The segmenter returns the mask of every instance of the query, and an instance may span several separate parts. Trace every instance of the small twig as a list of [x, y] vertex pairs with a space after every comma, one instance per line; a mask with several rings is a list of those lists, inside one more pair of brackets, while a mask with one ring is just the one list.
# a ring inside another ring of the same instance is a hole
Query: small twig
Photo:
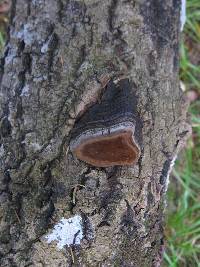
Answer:
[[76, 202], [76, 192], [77, 192], [79, 187], [84, 187], [85, 189], [85, 186], [80, 184], [78, 184], [73, 187], [74, 190], [73, 191], [72, 202], [75, 206]]
[[73, 245], [77, 244], [76, 243], [76, 239], [80, 232], [80, 230], [78, 230], [74, 235]]
[[14, 210], [15, 214], [18, 220], [19, 224], [21, 224], [21, 221], [15, 209]]
[[62, 69], [64, 65], [63, 58], [61, 55], [60, 60], [62, 67]]
[[68, 155], [69, 149], [69, 145], [66, 150], [66, 157]]
[[76, 197], [77, 186], [75, 186], [73, 192], [72, 202], [75, 206], [76, 201], [75, 197]]
[[71, 247], [70, 245], [70, 250], [72, 261], [73, 265], [75, 262], [75, 260], [72, 248]]

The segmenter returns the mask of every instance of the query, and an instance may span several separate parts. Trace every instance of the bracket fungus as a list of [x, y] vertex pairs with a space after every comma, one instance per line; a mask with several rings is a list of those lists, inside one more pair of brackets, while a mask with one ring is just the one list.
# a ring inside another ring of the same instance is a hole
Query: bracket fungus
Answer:
[[138, 121], [136, 109], [136, 98], [132, 91], [130, 83], [128, 79], [124, 79], [115, 84], [112, 80], [108, 83], [100, 102], [90, 107], [76, 123], [72, 131], [72, 138], [70, 144], [70, 148], [72, 152], [77, 158], [97, 167], [106, 167], [120, 165], [131, 165], [137, 162], [140, 155], [140, 149], [135, 137], [136, 122]]

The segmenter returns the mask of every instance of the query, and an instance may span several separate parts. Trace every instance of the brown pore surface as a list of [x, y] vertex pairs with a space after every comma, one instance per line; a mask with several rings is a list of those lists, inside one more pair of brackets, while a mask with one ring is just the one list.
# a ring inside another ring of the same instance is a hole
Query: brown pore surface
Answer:
[[84, 140], [74, 151], [77, 157], [78, 158], [92, 165], [99, 167], [105, 167], [119, 165], [130, 165], [136, 162], [139, 157], [139, 150], [137, 146], [134, 142], [132, 133], [130, 130], [125, 132], [120, 132], [112, 134], [105, 136], [99, 136], [88, 140]]

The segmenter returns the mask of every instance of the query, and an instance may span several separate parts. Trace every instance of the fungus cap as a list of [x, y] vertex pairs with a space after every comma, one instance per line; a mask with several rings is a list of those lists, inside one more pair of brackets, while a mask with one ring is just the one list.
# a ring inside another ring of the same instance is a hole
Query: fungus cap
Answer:
[[124, 79], [115, 85], [111, 80], [108, 84], [102, 97], [100, 102], [95, 104], [86, 111], [81, 118], [78, 119], [71, 133], [72, 137], [70, 143], [71, 150], [76, 157], [92, 165], [99, 167], [104, 167], [120, 165], [131, 165], [138, 161], [140, 154], [140, 149], [135, 139], [134, 133], [138, 119], [136, 108], [137, 104], [137, 99], [134, 94], [128, 79]]

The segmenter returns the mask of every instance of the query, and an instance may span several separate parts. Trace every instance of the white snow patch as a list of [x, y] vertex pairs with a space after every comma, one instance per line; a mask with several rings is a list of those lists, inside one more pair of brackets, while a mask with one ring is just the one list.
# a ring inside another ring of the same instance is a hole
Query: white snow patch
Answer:
[[186, 0], [181, 0], [181, 12], [180, 16], [181, 24], [181, 29], [180, 27], [181, 31], [183, 31], [186, 20]]
[[16, 54], [14, 51], [12, 54], [12, 52], [8, 54], [5, 59], [5, 64], [7, 65], [11, 63], [12, 63], [12, 62], [16, 55]]
[[33, 5], [35, 5], [40, 4], [38, 5], [42, 4], [42, 1], [40, 0], [32, 0]]
[[167, 190], [170, 180], [169, 178], [173, 167], [177, 158], [177, 155], [175, 155], [173, 159], [172, 158], [170, 166], [166, 179], [166, 190]]
[[24, 96], [29, 94], [29, 89], [30, 89], [28, 85], [25, 85], [22, 89], [21, 96]]
[[48, 243], [52, 243], [50, 242], [55, 241], [57, 242], [57, 248], [60, 249], [67, 245], [68, 246], [76, 244], [80, 244], [81, 240], [83, 237], [82, 223], [82, 219], [81, 216], [77, 215], [75, 215], [75, 216], [68, 219], [62, 218], [59, 223], [55, 225], [53, 230], [52, 233], [47, 235], [46, 238]]
[[0, 147], [0, 157], [2, 157], [4, 153], [3, 143]]
[[28, 23], [24, 25], [23, 24], [23, 28], [22, 30], [17, 32], [17, 38], [22, 39], [23, 39], [26, 45], [31, 45], [34, 41], [36, 38], [36, 33], [32, 27], [32, 25]]
[[45, 53], [48, 52], [50, 44], [52, 41], [54, 37], [54, 36], [52, 33], [51, 35], [48, 39], [43, 45], [41, 48], [41, 53]]
[[33, 82], [37, 83], [42, 82], [46, 80], [47, 80], [48, 76], [47, 78], [47, 75], [43, 75], [43, 76], [34, 77], [33, 80]]
[[82, 63], [82, 65], [80, 67], [80, 71], [83, 71], [81, 72], [88, 70], [88, 69], [92, 69], [93, 65], [92, 67], [92, 64], [86, 61], [87, 62]]
[[49, 43], [48, 42], [44, 44], [41, 48], [41, 53], [46, 53], [48, 51], [49, 47]]
[[42, 146], [39, 144], [35, 142], [31, 142], [29, 145], [36, 150], [38, 150], [42, 149]]

